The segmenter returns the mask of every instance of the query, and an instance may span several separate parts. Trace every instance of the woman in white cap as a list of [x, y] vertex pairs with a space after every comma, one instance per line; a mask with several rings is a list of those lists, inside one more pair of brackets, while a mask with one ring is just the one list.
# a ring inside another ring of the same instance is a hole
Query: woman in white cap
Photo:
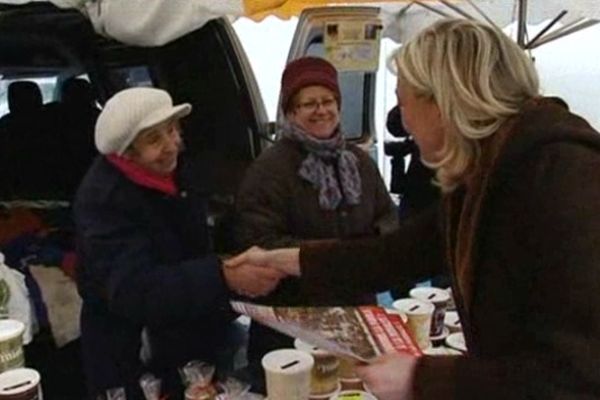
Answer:
[[[191, 104], [173, 105], [171, 97], [163, 90], [151, 88], [132, 88], [120, 92], [108, 100], [97, 121], [95, 135], [96, 146], [101, 154], [94, 162], [79, 188], [74, 206], [80, 261], [78, 284], [83, 303], [81, 318], [83, 356], [90, 395], [94, 397], [112, 388], [125, 388], [128, 400], [141, 398], [138, 380], [143, 371], [150, 370], [163, 380], [163, 391], [171, 400], [181, 398], [182, 391], [177, 369], [193, 359], [214, 363], [218, 362], [217, 353], [225, 351], [234, 316], [228, 305], [229, 291], [264, 293], [277, 283], [280, 274], [254, 268], [239, 272], [222, 268], [219, 258], [211, 253], [207, 228], [204, 199], [189, 187], [183, 168], [178, 167], [178, 155], [182, 146], [180, 119], [191, 112]], [[145, 329], [148, 335], [152, 356], [146, 366], [140, 362], [141, 333]]]

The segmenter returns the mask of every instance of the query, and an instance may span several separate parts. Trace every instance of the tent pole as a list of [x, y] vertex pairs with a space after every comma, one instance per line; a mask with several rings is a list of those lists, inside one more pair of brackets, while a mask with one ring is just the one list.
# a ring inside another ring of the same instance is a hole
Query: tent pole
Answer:
[[518, 0], [518, 6], [519, 4], [518, 13], [518, 22], [517, 41], [518, 45], [523, 49], [525, 45], [525, 39], [527, 27], [527, 8], [528, 0]]
[[594, 20], [585, 20], [575, 23], [569, 24], [567, 28], [559, 31], [552, 32], [542, 37], [535, 42], [530, 48], [532, 49], [560, 38], [571, 34], [594, 25], [598, 24], [600, 21]]
[[524, 46], [525, 49], [529, 49], [534, 47], [535, 43], [563, 17], [567, 14], [567, 10], [563, 10], [547, 25], [532, 39]]

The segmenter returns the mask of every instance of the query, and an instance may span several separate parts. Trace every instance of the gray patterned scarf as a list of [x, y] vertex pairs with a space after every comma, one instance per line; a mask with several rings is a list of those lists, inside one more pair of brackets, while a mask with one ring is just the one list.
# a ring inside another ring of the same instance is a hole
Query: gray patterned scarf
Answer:
[[342, 131], [338, 128], [333, 136], [328, 139], [318, 139], [311, 136], [298, 126], [287, 121], [283, 124], [282, 136], [300, 143], [309, 154], [303, 161], [298, 172], [301, 177], [314, 185], [319, 191], [319, 204], [322, 209], [331, 210], [336, 209], [343, 199], [350, 205], [360, 204], [361, 194], [361, 179], [358, 168], [358, 159], [351, 151], [346, 149], [346, 144]]

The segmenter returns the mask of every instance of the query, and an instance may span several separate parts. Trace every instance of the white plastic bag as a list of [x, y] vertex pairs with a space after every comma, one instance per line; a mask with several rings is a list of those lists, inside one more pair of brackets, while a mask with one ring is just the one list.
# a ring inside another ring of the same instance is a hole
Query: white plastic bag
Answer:
[[23, 343], [27, 344], [31, 342], [33, 333], [33, 313], [28, 290], [25, 283], [25, 276], [18, 271], [9, 267], [4, 263], [5, 259], [4, 255], [0, 251], [0, 281], [4, 281], [8, 289], [8, 300], [7, 304], [8, 312], [8, 318], [17, 320], [25, 324], [25, 330], [23, 336]]

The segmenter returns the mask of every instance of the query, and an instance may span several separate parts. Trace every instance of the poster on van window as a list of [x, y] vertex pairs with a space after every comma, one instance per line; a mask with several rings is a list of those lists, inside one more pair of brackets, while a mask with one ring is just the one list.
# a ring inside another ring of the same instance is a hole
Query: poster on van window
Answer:
[[339, 71], [376, 71], [378, 67], [380, 46], [380, 41], [382, 26], [380, 20], [356, 21], [330, 21], [325, 23], [324, 36], [325, 57], [336, 66]]

